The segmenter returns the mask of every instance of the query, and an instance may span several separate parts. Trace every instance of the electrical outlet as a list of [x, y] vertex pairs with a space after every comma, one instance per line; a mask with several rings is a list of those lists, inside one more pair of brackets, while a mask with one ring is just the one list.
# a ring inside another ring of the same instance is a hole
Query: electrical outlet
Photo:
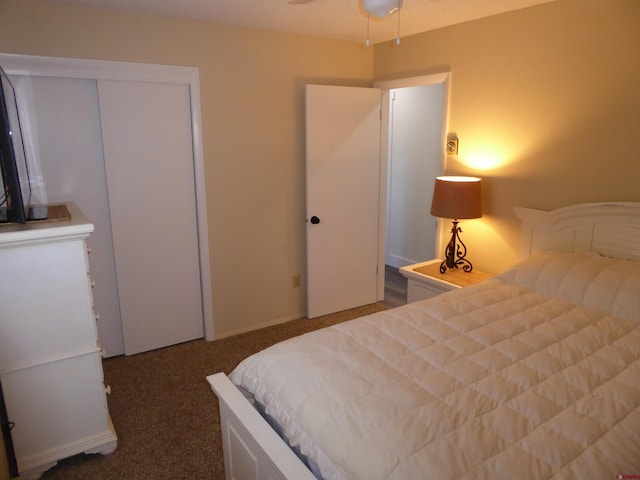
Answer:
[[449, 155], [458, 155], [458, 145], [459, 141], [456, 133], [454, 132], [449, 132], [447, 135], [446, 149], [446, 153]]
[[447, 154], [456, 155], [458, 154], [458, 139], [456, 138], [452, 138], [454, 139], [449, 139], [447, 142]]
[[301, 285], [301, 275], [299, 274], [292, 276], [292, 282], [293, 288], [299, 288]]

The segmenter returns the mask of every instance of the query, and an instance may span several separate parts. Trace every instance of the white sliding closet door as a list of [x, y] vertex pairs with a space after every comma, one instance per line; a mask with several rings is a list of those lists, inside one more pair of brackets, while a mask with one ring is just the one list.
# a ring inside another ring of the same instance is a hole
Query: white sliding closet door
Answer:
[[124, 340], [125, 354], [133, 354], [203, 337], [203, 326], [195, 193], [189, 86], [182, 84], [98, 80], [98, 89], [108, 194]]

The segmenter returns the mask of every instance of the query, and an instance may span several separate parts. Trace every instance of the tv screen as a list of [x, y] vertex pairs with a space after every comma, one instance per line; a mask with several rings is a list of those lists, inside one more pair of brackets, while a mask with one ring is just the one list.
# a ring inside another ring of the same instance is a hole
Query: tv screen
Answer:
[[0, 66], [0, 164], [2, 188], [0, 192], [0, 222], [10, 222], [25, 223], [28, 217], [31, 191], [29, 175], [18, 111], [15, 90], [9, 78]]

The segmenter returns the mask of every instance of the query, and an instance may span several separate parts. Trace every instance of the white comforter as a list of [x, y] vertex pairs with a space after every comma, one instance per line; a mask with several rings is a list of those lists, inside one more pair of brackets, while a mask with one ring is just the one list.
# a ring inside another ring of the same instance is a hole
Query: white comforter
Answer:
[[640, 262], [618, 261], [595, 256], [557, 253], [538, 256], [493, 280], [297, 337], [274, 346], [243, 361], [231, 374], [231, 380], [249, 391], [283, 427], [288, 440], [318, 465], [325, 479], [483, 479], [510, 478], [614, 479], [618, 475], [640, 475]]

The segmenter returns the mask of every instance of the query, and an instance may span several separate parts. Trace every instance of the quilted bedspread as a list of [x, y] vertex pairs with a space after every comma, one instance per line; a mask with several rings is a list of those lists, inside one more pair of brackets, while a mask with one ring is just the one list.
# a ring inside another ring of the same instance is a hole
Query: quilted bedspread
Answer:
[[325, 479], [544, 479], [611, 479], [640, 475], [640, 262], [615, 260], [593, 255], [549, 253], [531, 259], [500, 276], [477, 285], [317, 331], [277, 344], [243, 361], [230, 375], [233, 382], [249, 391], [281, 425], [289, 441], [317, 464]]

